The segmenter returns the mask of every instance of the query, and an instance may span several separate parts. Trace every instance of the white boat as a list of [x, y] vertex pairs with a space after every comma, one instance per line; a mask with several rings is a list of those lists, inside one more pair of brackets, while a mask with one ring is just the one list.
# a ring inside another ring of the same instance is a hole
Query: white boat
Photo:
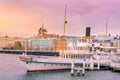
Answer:
[[[76, 62], [81, 62], [81, 64], [84, 58], [89, 59], [92, 55], [89, 51], [89, 45], [85, 45], [89, 43], [82, 43], [82, 44], [81, 46], [79, 42], [79, 46], [78, 44], [76, 49], [78, 50], [69, 50], [62, 52], [59, 53], [62, 54], [58, 57], [50, 56], [31, 56], [25, 55], [19, 56], [19, 59], [24, 62], [25, 62], [27, 68], [27, 72], [39, 72], [46, 71], [61, 70], [67, 70], [71, 68], [71, 64], [73, 60]], [[80, 47], [80, 51], [79, 49]], [[87, 58], [86, 56], [87, 54]]]
[[48, 56], [50, 57], [46, 56], [42, 56], [40, 57], [30, 57], [24, 58], [26, 57], [20, 57], [21, 60], [26, 63], [27, 71], [28, 72], [37, 72], [48, 71], [57, 70], [61, 70], [70, 69], [70, 60], [59, 59], [58, 57], [52, 57]]
[[[42, 56], [40, 57], [33, 57], [35, 58], [30, 57], [26, 59], [25, 57], [24, 60], [21, 56], [21, 60], [26, 63], [27, 71], [28, 72], [41, 72], [46, 71], [61, 70], [67, 70], [71, 68], [71, 64], [73, 60], [73, 59], [61, 59], [57, 57], [50, 57], [46, 56]], [[74, 60], [76, 62], [80, 62], [83, 60]]]
[[116, 54], [116, 55], [113, 59], [110, 65], [111, 69], [114, 71], [120, 71], [120, 54]]

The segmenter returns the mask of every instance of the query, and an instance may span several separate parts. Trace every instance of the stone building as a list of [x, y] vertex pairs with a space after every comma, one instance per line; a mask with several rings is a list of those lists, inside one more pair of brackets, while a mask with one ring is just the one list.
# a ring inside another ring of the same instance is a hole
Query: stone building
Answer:
[[15, 41], [20, 41], [23, 48], [24, 48], [24, 44], [25, 42], [23, 38], [13, 37], [0, 37], [0, 49], [13, 49], [13, 48]]

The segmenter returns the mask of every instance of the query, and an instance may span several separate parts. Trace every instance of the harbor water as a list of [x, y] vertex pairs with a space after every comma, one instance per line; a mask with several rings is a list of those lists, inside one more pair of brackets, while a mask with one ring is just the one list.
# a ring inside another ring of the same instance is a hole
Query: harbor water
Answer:
[[120, 80], [120, 72], [113, 72], [110, 70], [90, 71], [85, 71], [85, 76], [76, 76], [78, 75], [71, 76], [70, 74], [70, 70], [64, 71], [51, 71], [47, 72], [31, 73], [27, 73], [26, 71], [26, 67], [24, 63], [20, 61], [19, 62], [18, 56], [20, 55], [12, 54], [6, 54], [0, 53], [0, 80]]

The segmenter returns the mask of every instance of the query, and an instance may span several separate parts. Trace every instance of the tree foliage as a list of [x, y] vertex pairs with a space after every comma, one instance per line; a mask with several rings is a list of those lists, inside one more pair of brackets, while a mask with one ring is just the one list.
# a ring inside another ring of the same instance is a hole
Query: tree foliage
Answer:
[[15, 49], [21, 49], [22, 47], [22, 45], [20, 41], [15, 41], [13, 47]]

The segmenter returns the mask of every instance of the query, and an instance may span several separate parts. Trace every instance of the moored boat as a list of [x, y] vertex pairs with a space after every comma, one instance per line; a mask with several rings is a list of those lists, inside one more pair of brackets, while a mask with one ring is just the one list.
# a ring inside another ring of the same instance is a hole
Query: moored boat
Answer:
[[46, 71], [61, 70], [67, 70], [71, 68], [71, 64], [73, 60], [76, 62], [82, 63], [84, 59], [90, 59], [92, 55], [93, 54], [89, 52], [89, 45], [86, 45], [89, 43], [84, 43], [80, 45], [80, 42], [79, 45], [78, 44], [76, 50], [72, 50], [62, 51], [61, 50], [60, 55], [59, 57], [55, 56], [37, 56], [23, 55], [19, 57], [20, 60], [24, 62], [25, 62], [27, 68], [27, 72], [39, 72]]
[[120, 71], [120, 54], [116, 54], [116, 55], [113, 59], [110, 65], [111, 69], [114, 71]]

